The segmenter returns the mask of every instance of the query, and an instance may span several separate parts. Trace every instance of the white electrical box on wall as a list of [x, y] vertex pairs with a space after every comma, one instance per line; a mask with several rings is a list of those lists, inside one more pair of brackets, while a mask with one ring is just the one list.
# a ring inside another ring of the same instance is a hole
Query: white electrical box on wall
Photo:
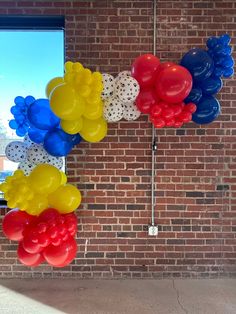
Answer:
[[158, 234], [158, 226], [153, 225], [149, 225], [148, 230], [148, 235], [151, 236], [157, 236]]

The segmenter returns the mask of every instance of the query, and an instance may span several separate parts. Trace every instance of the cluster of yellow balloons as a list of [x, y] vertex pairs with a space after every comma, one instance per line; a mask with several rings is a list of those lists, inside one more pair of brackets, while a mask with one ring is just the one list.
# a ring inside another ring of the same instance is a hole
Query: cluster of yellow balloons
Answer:
[[92, 72], [88, 69], [83, 67], [82, 63], [69, 61], [65, 63], [65, 72], [64, 77], [57, 77], [52, 79], [47, 85], [46, 90], [46, 94], [49, 99], [51, 108], [55, 115], [57, 115], [61, 120], [60, 126], [66, 133], [73, 134], [80, 133], [83, 139], [89, 142], [99, 142], [107, 135], [107, 123], [103, 116], [103, 102], [101, 96], [103, 90], [102, 75], [100, 72]]
[[0, 191], [4, 192], [4, 197], [7, 201], [8, 208], [18, 208], [23, 211], [25, 211], [29, 214], [34, 215], [39, 215], [41, 212], [50, 207], [57, 209], [62, 214], [73, 212], [81, 203], [81, 193], [77, 188], [70, 184], [66, 184], [67, 178], [65, 174], [52, 165], [44, 164], [38, 164], [33, 170], [29, 176], [25, 176], [22, 170], [16, 170], [13, 175], [6, 178], [5, 182], [0, 185]]

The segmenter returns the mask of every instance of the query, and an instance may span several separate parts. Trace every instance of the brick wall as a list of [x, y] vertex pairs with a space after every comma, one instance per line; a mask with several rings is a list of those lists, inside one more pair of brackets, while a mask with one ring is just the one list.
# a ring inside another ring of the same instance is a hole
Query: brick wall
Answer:
[[[234, 107], [236, 98], [236, 82], [232, 79], [225, 81], [220, 97], [223, 112], [217, 121], [206, 127], [200, 127], [192, 123], [178, 130], [171, 129], [157, 130], [158, 148], [156, 159], [156, 199], [155, 216], [160, 231], [157, 237], [147, 237], [147, 226], [150, 222], [151, 212], [150, 178], [151, 170], [151, 126], [145, 117], [131, 123], [123, 121], [119, 123], [109, 125], [109, 133], [102, 143], [94, 144], [84, 143], [77, 147], [67, 159], [67, 164], [70, 181], [77, 185], [83, 191], [83, 203], [78, 211], [79, 222], [78, 243], [79, 248], [77, 259], [69, 266], [63, 269], [53, 269], [45, 265], [31, 270], [16, 261], [16, 245], [10, 242], [1, 235], [0, 269], [1, 276], [36, 277], [66, 276], [89, 277], [130, 277], [134, 278], [169, 277], [207, 277], [232, 276], [236, 274], [236, 178], [235, 150], [236, 146], [236, 111]], [[113, 73], [130, 68], [132, 61], [136, 56], [153, 50], [152, 30], [152, 1], [93, 0], [89, 1], [0, 1], [0, 14], [62, 14], [66, 16], [66, 32], [67, 58], [71, 60], [79, 60], [88, 67], [106, 72]], [[157, 51], [162, 60], [178, 61], [184, 52], [193, 46], [203, 47], [207, 37], [227, 32], [232, 36], [234, 45], [236, 32], [235, 24], [236, 4], [234, 0], [225, 1], [219, 0], [158, 0], [157, 5]]]

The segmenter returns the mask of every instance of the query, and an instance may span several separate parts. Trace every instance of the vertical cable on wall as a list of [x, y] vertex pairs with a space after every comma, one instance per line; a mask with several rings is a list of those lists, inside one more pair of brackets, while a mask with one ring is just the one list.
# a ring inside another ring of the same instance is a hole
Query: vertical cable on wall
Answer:
[[[151, 217], [151, 225], [154, 226], [155, 224], [155, 213], [154, 215], [155, 207], [155, 153], [157, 149], [156, 138], [155, 133], [155, 128], [153, 124], [152, 125], [152, 161], [151, 180], [151, 208], [152, 212]], [[155, 56], [156, 52], [156, 17], [157, 19], [156, 13], [157, 7], [156, 0], [153, 0], [153, 53]]]

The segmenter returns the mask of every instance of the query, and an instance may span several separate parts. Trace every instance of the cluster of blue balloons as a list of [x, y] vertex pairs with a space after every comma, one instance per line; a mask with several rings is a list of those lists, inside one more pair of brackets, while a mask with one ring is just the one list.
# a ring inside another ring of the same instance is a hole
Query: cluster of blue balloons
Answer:
[[185, 100], [186, 103], [192, 102], [197, 105], [197, 110], [193, 115], [192, 120], [198, 124], [205, 124], [210, 123], [216, 119], [220, 113], [220, 105], [218, 100], [214, 97], [221, 89], [223, 85], [221, 77], [230, 77], [233, 73], [233, 69], [234, 61], [231, 55], [232, 50], [229, 45], [230, 37], [227, 33], [218, 38], [210, 37], [207, 42], [208, 51], [200, 48], [195, 48], [186, 53], [181, 60], [181, 65], [188, 69], [192, 76], [193, 80], [193, 87], [189, 95]]
[[[51, 110], [50, 105], [48, 99], [39, 99], [35, 100], [35, 98], [31, 96], [27, 96], [25, 99], [19, 96], [20, 97], [16, 97], [15, 102], [16, 106], [11, 108], [11, 112], [14, 113], [14, 120], [9, 121], [9, 126], [13, 129], [15, 129], [18, 136], [24, 136], [28, 133], [30, 139], [34, 142], [39, 144], [43, 144], [44, 148], [49, 154], [53, 156], [60, 157], [68, 155], [74, 146], [80, 143], [82, 137], [78, 134], [74, 135], [66, 134], [60, 127], [60, 120]], [[20, 105], [21, 111], [20, 111], [14, 107], [19, 107], [19, 103]], [[18, 123], [19, 120], [21, 124]]]
[[29, 106], [35, 101], [35, 98], [31, 96], [27, 96], [26, 98], [19, 96], [14, 99], [14, 101], [15, 105], [11, 107], [10, 111], [14, 117], [14, 119], [10, 120], [9, 123], [10, 128], [16, 131], [16, 135], [20, 137], [24, 136], [28, 131], [29, 127], [30, 127], [28, 118], [28, 114], [27, 114]]

